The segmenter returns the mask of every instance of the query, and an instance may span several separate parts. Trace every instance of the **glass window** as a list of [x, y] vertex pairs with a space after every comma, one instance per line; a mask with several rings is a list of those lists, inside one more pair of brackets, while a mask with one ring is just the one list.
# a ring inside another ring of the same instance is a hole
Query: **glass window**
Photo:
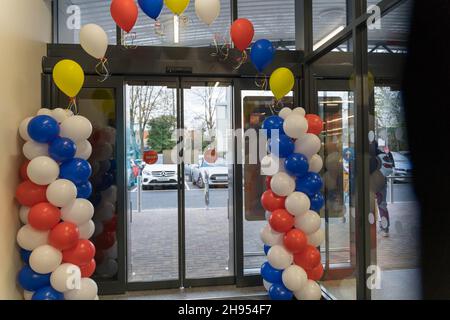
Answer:
[[246, 0], [238, 0], [238, 17], [250, 19], [254, 25], [255, 31], [255, 40], [263, 39], [264, 38], [272, 41], [277, 48], [282, 49], [295, 49], [295, 0], [262, 1]]
[[315, 50], [325, 43], [342, 30], [347, 24], [347, 11], [346, 0], [312, 0], [313, 8], [313, 49]]
[[94, 23], [100, 25], [105, 31], [107, 33], [110, 44], [116, 44], [116, 26], [110, 14], [110, 1], [98, 0], [58, 0], [58, 36], [57, 43], [79, 43], [79, 31], [82, 26], [89, 23]]

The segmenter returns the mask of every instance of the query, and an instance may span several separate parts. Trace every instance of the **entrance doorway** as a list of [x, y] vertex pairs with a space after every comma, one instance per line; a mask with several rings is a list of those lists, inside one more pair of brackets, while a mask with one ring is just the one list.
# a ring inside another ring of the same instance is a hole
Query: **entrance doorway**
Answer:
[[[129, 204], [127, 212], [128, 221], [127, 240], [127, 281], [130, 287], [147, 288], [171, 288], [234, 283], [234, 252], [233, 229], [234, 219], [232, 178], [233, 174], [232, 157], [233, 149], [232, 142], [225, 138], [232, 127], [232, 89], [231, 82], [218, 79], [186, 79], [173, 77], [167, 80], [126, 81], [126, 123], [127, 185]], [[153, 158], [146, 161], [145, 154], [152, 154]]]

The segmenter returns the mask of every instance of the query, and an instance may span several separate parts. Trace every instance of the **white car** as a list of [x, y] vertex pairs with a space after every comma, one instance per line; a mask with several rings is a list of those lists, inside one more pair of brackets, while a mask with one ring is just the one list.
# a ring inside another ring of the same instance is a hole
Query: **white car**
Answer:
[[206, 179], [208, 179], [209, 186], [221, 186], [228, 187], [228, 168], [224, 160], [224, 159], [219, 158], [216, 162], [212, 164], [205, 161], [206, 160], [201, 160], [198, 165], [193, 165], [191, 169], [191, 178], [192, 183], [200, 188], [205, 188]]
[[142, 185], [144, 190], [146, 190], [157, 187], [176, 187], [178, 182], [177, 165], [175, 164], [157, 164], [149, 165], [147, 164], [142, 172]]

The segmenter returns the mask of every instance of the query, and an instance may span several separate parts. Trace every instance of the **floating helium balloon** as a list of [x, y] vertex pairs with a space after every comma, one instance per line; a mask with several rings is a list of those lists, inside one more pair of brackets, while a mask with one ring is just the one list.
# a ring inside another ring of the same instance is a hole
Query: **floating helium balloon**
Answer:
[[280, 270], [273, 268], [267, 261], [262, 264], [261, 269], [261, 275], [264, 280], [273, 284], [276, 283], [282, 283], [282, 270]]
[[75, 158], [63, 163], [60, 168], [60, 176], [62, 179], [66, 179], [71, 181], [76, 184], [80, 184], [87, 181], [91, 175], [92, 171], [90, 164], [86, 160], [82, 159]]
[[110, 8], [111, 15], [116, 24], [123, 30], [128, 33], [131, 31], [136, 23], [138, 16], [138, 8], [134, 0], [112, 0]]
[[263, 122], [261, 129], [266, 131], [265, 132], [266, 136], [271, 139], [272, 134], [272, 130], [278, 130], [278, 135], [284, 134], [283, 128], [283, 124], [284, 120], [280, 117], [275, 115], [273, 116], [267, 117]]
[[79, 64], [72, 60], [65, 59], [60, 61], [54, 66], [53, 73], [53, 79], [58, 88], [65, 94], [70, 98], [75, 98], [81, 89], [84, 83], [84, 72]]
[[269, 40], [265, 39], [260, 39], [253, 44], [251, 48], [250, 58], [255, 67], [259, 73], [262, 73], [264, 69], [266, 69], [272, 62], [275, 56], [276, 51], [274, 46]]
[[71, 159], [75, 156], [77, 147], [76, 145], [71, 139], [67, 138], [57, 137], [49, 146], [49, 153], [50, 157], [56, 161], [61, 162], [63, 162]]
[[49, 116], [44, 115], [40, 115], [35, 117], [31, 119], [28, 125], [28, 134], [34, 141], [42, 143], [48, 143], [54, 140], [59, 134], [59, 126], [56, 120]]
[[252, 41], [254, 36], [254, 29], [253, 24], [249, 20], [244, 18], [241, 18], [234, 21], [231, 27], [231, 32], [230, 30], [232, 40], [238, 50], [244, 51], [248, 48]]
[[293, 293], [284, 286], [284, 285], [280, 283], [278, 284], [274, 284], [270, 287], [269, 291], [269, 295], [272, 300], [292, 300], [293, 296]]
[[159, 17], [163, 8], [163, 5], [164, 1], [162, 0], [138, 0], [138, 3], [141, 9], [146, 15], [155, 20]]
[[279, 100], [288, 94], [293, 88], [295, 83], [295, 79], [292, 71], [287, 68], [283, 67], [275, 70], [272, 74], [270, 78], [270, 87], [276, 99]]
[[103, 28], [96, 24], [85, 24], [81, 29], [79, 37], [81, 46], [88, 54], [97, 59], [101, 59], [105, 58], [105, 56], [108, 46], [108, 37], [106, 33]]
[[60, 292], [57, 291], [50, 286], [46, 286], [46, 287], [39, 288], [32, 296], [32, 300], [64, 300], [64, 295]]
[[188, 6], [190, 2], [190, 0], [164, 0], [165, 3], [169, 10], [173, 12], [176, 15], [180, 15], [185, 11]]
[[30, 266], [24, 265], [20, 271], [18, 277], [18, 281], [21, 287], [29, 291], [35, 291], [43, 287], [50, 285], [50, 273], [46, 274], [40, 274], [32, 270]]
[[221, 6], [220, 0], [195, 0], [195, 11], [199, 19], [209, 26], [210, 25], [218, 18], [220, 14]]

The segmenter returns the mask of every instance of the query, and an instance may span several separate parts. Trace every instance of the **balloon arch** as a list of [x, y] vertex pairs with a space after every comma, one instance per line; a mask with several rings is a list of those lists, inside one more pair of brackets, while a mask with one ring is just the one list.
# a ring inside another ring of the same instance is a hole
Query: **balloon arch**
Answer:
[[[64, 59], [57, 63], [53, 70], [53, 79], [58, 88], [70, 98], [67, 109], [40, 109], [36, 116], [23, 119], [18, 131], [24, 141], [23, 152], [26, 159], [20, 169], [21, 182], [16, 190], [16, 198], [20, 205], [20, 218], [23, 224], [17, 235], [17, 241], [24, 264], [18, 275], [18, 282], [24, 290], [24, 298], [36, 300], [98, 300], [98, 286], [91, 278], [96, 268], [96, 248], [90, 240], [96, 231], [93, 220], [94, 206], [89, 200], [93, 188], [89, 180], [93, 169], [88, 161], [93, 150], [89, 141], [93, 128], [89, 120], [77, 114], [76, 96], [84, 85], [84, 73], [80, 65], [75, 61]], [[322, 181], [319, 175], [323, 162], [318, 153], [321, 147], [319, 136], [323, 127], [322, 119], [315, 115], [305, 115], [304, 108], [283, 108], [280, 112], [265, 119], [262, 129], [266, 129], [269, 153], [261, 162], [261, 173], [266, 176], [267, 189], [261, 198], [268, 222], [261, 235], [268, 261], [261, 266], [261, 274], [271, 299], [291, 300], [294, 296], [299, 300], [320, 299], [321, 291], [317, 281], [322, 277], [323, 271], [320, 253], [317, 248], [324, 239], [319, 212], [325, 202], [321, 193]], [[85, 51], [98, 61], [96, 70], [103, 82], [109, 75], [106, 54], [108, 46], [108, 38], [104, 30], [96, 24], [83, 25], [80, 31], [80, 44]], [[230, 36], [235, 46], [242, 54], [236, 68], [247, 62], [247, 48], [252, 44], [255, 33], [253, 25], [248, 19], [240, 18], [230, 26]], [[138, 18], [138, 7], [135, 0], [113, 0], [110, 9], [114, 21], [128, 35], [132, 30]], [[138, 0], [139, 6], [146, 15], [157, 21], [164, 4], [177, 16], [182, 16], [191, 0], [150, 0]], [[273, 62], [276, 51], [270, 40], [262, 39], [253, 43], [250, 52], [250, 59], [259, 75]], [[269, 83], [277, 105], [282, 105], [281, 99], [293, 89], [295, 80], [292, 71], [287, 68], [279, 68], [272, 73]], [[216, 20], [220, 13], [220, 0], [195, 0], [195, 10], [198, 18], [209, 26]]]

